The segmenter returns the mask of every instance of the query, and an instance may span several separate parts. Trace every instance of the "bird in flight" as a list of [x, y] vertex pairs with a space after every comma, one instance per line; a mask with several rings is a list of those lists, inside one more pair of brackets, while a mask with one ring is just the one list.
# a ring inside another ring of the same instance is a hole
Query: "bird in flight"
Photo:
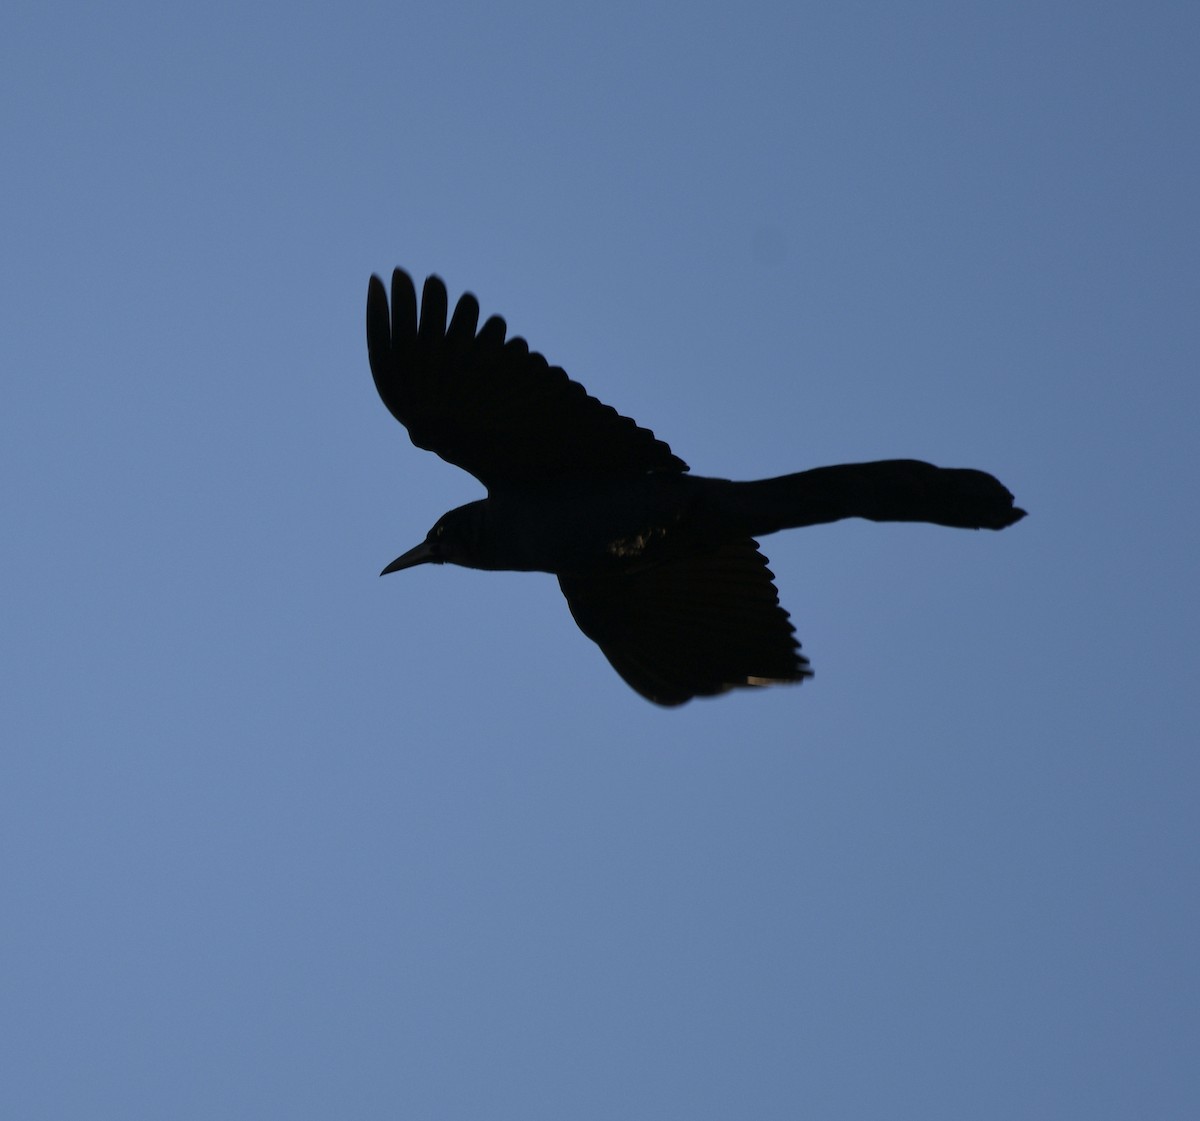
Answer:
[[436, 275], [426, 278], [419, 307], [413, 279], [399, 268], [393, 272], [390, 308], [383, 280], [372, 275], [368, 291], [366, 326], [370, 366], [380, 398], [416, 444], [477, 477], [488, 495], [442, 515], [422, 542], [386, 566], [383, 575], [425, 563], [450, 563], [483, 570], [543, 571], [556, 575], [574, 620], [630, 686], [652, 702], [669, 707], [736, 688], [799, 682], [812, 675], [756, 539], [768, 533], [854, 517], [1000, 530], [1025, 516], [1001, 482], [980, 470], [943, 468], [909, 459], [829, 466], [765, 480], [744, 482], [694, 476], [663, 440], [596, 399], [518, 337], [506, 338], [506, 321], [493, 315], [480, 327], [476, 297], [464, 293], [449, 318], [447, 288]]

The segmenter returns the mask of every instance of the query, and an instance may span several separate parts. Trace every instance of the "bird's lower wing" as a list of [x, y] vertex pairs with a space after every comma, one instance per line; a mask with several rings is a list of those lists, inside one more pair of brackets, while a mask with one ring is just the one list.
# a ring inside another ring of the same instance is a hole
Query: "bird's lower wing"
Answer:
[[667, 560], [641, 569], [582, 577], [560, 577], [560, 584], [576, 623], [600, 648], [613, 667], [632, 688], [654, 703], [670, 706], [735, 688], [801, 681], [812, 675], [808, 661], [801, 653], [787, 612], [780, 606], [771, 571], [754, 541], [747, 538], [698, 554]]

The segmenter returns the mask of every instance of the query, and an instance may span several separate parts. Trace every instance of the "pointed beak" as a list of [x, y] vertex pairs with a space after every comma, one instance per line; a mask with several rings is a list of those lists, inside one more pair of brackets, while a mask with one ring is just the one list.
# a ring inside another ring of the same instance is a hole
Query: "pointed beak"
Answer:
[[437, 555], [435, 547], [428, 539], [398, 557], [383, 569], [380, 575], [384, 575], [426, 563], [441, 563]]

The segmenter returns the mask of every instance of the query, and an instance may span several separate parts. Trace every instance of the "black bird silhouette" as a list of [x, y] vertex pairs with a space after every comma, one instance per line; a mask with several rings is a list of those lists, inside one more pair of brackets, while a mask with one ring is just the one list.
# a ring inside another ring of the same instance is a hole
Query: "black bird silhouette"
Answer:
[[370, 278], [366, 319], [369, 359], [377, 389], [386, 407], [406, 427], [413, 443], [472, 473], [487, 488], [488, 496], [445, 513], [421, 543], [385, 567], [384, 574], [424, 563], [450, 563], [485, 570], [545, 571], [556, 575], [575, 621], [629, 685], [650, 701], [668, 706], [742, 687], [798, 682], [812, 675], [755, 538], [775, 531], [855, 517], [881, 521], [917, 521], [964, 528], [1003, 529], [1025, 516], [1001, 482], [980, 470], [940, 468], [917, 460], [892, 460], [825, 467], [762, 481], [742, 482], [691, 476], [687, 465], [650, 431], [600, 402], [517, 336], [507, 340], [505, 320], [494, 316], [478, 328], [479, 304], [471, 294], [462, 295], [447, 326], [448, 291], [436, 275], [425, 280], [419, 318], [415, 286], [406, 271], [393, 272], [391, 308], [381, 278]]

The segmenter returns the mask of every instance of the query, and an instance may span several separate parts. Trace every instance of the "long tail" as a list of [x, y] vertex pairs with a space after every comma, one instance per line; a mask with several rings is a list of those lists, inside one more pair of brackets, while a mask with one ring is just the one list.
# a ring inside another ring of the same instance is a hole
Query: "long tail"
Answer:
[[736, 501], [742, 515], [748, 517], [754, 535], [857, 517], [878, 521], [913, 521], [965, 528], [1002, 529], [1025, 517], [1025, 511], [1013, 505], [1013, 495], [992, 475], [973, 469], [941, 468], [918, 460], [888, 460], [824, 467], [771, 479], [735, 484]]

